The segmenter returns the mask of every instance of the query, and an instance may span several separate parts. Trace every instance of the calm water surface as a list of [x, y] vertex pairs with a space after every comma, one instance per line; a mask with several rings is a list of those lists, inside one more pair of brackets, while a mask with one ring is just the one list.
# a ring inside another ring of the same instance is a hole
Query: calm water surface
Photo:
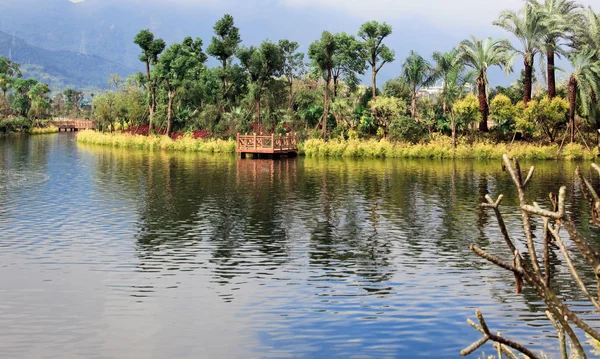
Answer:
[[[513, 237], [518, 238], [520, 217], [509, 175], [501, 170], [499, 161], [487, 162], [298, 159], [277, 161], [239, 160], [232, 156], [150, 153], [78, 145], [71, 134], [0, 139], [0, 358], [457, 358], [459, 351], [480, 336], [464, 322], [480, 308], [492, 329], [539, 349], [555, 352], [554, 329], [545, 321], [544, 308], [530, 289], [515, 296], [511, 275], [482, 261], [466, 248], [473, 242], [509, 259], [493, 217], [476, 207], [485, 194], [506, 194], [504, 211]], [[564, 183], [569, 189], [569, 209], [587, 209], [573, 180], [574, 164], [550, 162], [539, 164], [529, 198], [545, 203], [546, 193]], [[567, 300], [579, 305], [582, 298], [559, 257], [551, 260], [557, 274], [553, 284]], [[599, 230], [588, 227], [586, 217], [580, 219], [583, 234], [600, 244]], [[597, 326], [590, 307], [577, 305], [578, 312]]]

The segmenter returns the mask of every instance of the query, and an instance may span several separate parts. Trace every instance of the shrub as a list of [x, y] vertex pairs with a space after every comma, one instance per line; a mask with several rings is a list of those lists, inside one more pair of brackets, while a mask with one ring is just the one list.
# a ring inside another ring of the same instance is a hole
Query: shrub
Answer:
[[515, 106], [511, 102], [510, 98], [503, 94], [499, 94], [494, 97], [490, 103], [490, 114], [495, 123], [495, 128], [503, 137], [515, 130], [515, 120], [517, 113]]
[[551, 100], [546, 96], [538, 101], [533, 101], [529, 102], [525, 112], [527, 118], [534, 121], [540, 131], [541, 132], [546, 135], [551, 142], [555, 141], [558, 134], [565, 128], [568, 121], [567, 114], [568, 116], [569, 106], [568, 101], [560, 97], [556, 97]]
[[59, 130], [59, 128], [55, 126], [48, 126], [46, 127], [34, 127], [30, 129], [30, 134], [48, 134], [57, 133]]
[[478, 100], [476, 96], [472, 94], [468, 94], [465, 98], [459, 100], [454, 103], [454, 111], [456, 116], [457, 124], [457, 128], [468, 128], [472, 125], [479, 122], [481, 119], [481, 114], [479, 110], [479, 104]]
[[24, 132], [28, 132], [32, 126], [32, 121], [26, 118], [22, 117], [18, 117], [14, 118], [11, 118], [0, 120], [0, 133]]
[[395, 140], [404, 141], [412, 143], [416, 143], [423, 139], [426, 132], [424, 124], [415, 120], [408, 116], [402, 116], [398, 118], [393, 120], [390, 127], [390, 139]]
[[81, 143], [99, 145], [104, 145], [116, 147], [171, 150], [175, 151], [196, 152], [231, 153], [235, 151], [236, 144], [234, 140], [208, 139], [202, 139], [201, 135], [206, 135], [206, 132], [199, 131], [192, 133], [187, 133], [179, 137], [175, 140], [169, 137], [162, 135], [153, 135], [149, 136], [135, 135], [128, 133], [104, 133], [88, 130], [78, 133], [77, 137], [77, 141]]
[[379, 127], [383, 129], [384, 137], [387, 135], [390, 126], [393, 121], [407, 114], [407, 105], [403, 100], [391, 97], [378, 97], [371, 100], [369, 104], [371, 111], [371, 115]]
[[311, 139], [304, 142], [301, 147], [303, 152], [306, 156], [330, 157], [375, 157], [408, 158], [462, 159], [500, 159], [505, 152], [512, 157], [529, 160], [549, 160], [553, 159], [578, 160], [584, 159], [589, 160], [595, 158], [595, 153], [578, 144], [566, 145], [560, 154], [558, 145], [543, 146], [538, 144], [516, 143], [511, 145], [503, 143], [497, 143], [482, 141], [471, 144], [461, 143], [454, 149], [449, 137], [441, 137], [428, 143], [414, 144], [406, 142], [391, 142], [387, 140], [360, 140], [356, 139], [323, 141], [322, 139]]
[[200, 114], [197, 119], [197, 123], [195, 123], [193, 127], [196, 128], [206, 129], [210, 131], [214, 131], [215, 127], [220, 119], [220, 112], [217, 106], [213, 105], [206, 105]]

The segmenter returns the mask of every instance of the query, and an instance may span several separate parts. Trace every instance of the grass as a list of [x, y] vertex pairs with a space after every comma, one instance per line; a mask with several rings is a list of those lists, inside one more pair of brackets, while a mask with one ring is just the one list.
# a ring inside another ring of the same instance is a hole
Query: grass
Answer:
[[583, 146], [578, 144], [566, 144], [559, 154], [559, 145], [541, 145], [530, 143], [503, 143], [479, 142], [471, 144], [461, 143], [454, 150], [448, 138], [439, 138], [432, 142], [415, 144], [398, 142], [392, 142], [385, 140], [331, 140], [327, 142], [319, 139], [310, 139], [303, 143], [301, 150], [306, 156], [317, 157], [356, 157], [379, 158], [419, 158], [442, 159], [500, 159], [505, 152], [511, 157], [529, 160], [548, 160], [553, 159], [576, 160], [590, 160], [596, 158], [596, 153], [588, 150]]
[[58, 127], [54, 126], [49, 126], [47, 127], [32, 127], [29, 132], [31, 134], [47, 134], [58, 133], [59, 130]]
[[[500, 159], [505, 152], [510, 156], [525, 160], [550, 160], [554, 159], [575, 160], [593, 160], [596, 156], [596, 152], [587, 150], [584, 146], [577, 144], [566, 144], [559, 153], [559, 145], [542, 145], [531, 143], [505, 143], [477, 142], [472, 144], [464, 143], [459, 144], [455, 150], [452, 146], [450, 139], [442, 137], [430, 142], [415, 144], [382, 140], [361, 140], [357, 139], [345, 140], [333, 139], [326, 142], [320, 139], [309, 139], [299, 145], [299, 152], [309, 157], [330, 157], [397, 158], [461, 159]], [[174, 140], [166, 136], [150, 136], [134, 135], [126, 133], [102, 133], [89, 130], [80, 132], [77, 137], [78, 142], [89, 144], [102, 145], [125, 148], [156, 149], [187, 152], [229, 153], [235, 152], [236, 144], [234, 140], [209, 139], [194, 139], [190, 135]]]
[[236, 145], [234, 140], [209, 139], [207, 140], [197, 139], [187, 136], [174, 140], [167, 136], [150, 136], [134, 135], [126, 133], [102, 133], [90, 130], [79, 132], [77, 136], [77, 141], [82, 143], [100, 145], [105, 145], [124, 148], [154, 149], [189, 152], [231, 153], [235, 152]]

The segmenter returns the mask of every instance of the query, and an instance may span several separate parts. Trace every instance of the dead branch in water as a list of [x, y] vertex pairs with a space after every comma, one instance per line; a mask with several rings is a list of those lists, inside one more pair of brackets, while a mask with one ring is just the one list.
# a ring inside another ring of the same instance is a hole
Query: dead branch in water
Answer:
[[[573, 264], [572, 255], [579, 255], [589, 264], [598, 282], [597, 294], [600, 298], [600, 253], [584, 238], [578, 232], [575, 223], [565, 209], [566, 187], [560, 187], [557, 197], [551, 192], [549, 198], [552, 209], [545, 209], [536, 202], [528, 204], [526, 200], [526, 190], [534, 175], [535, 167], [531, 167], [524, 181], [518, 160], [510, 160], [508, 156], [503, 155], [503, 169], [508, 170], [517, 190], [521, 213], [523, 234], [529, 256], [527, 261], [519, 252], [509, 235], [500, 208], [503, 196], [494, 201], [490, 196], [486, 196], [486, 201], [481, 207], [493, 209], [505, 243], [514, 257], [509, 260], [504, 260], [475, 245], [471, 245], [470, 249], [480, 257], [514, 274], [516, 293], [520, 293], [524, 284], [532, 287], [538, 296], [547, 306], [546, 314], [558, 333], [561, 358], [569, 358], [566, 342], [568, 336], [577, 359], [587, 359], [586, 354], [574, 330], [575, 326], [595, 340], [600, 341], [600, 333], [589, 325], [569, 308], [550, 286], [551, 271], [549, 258], [552, 243], [558, 247], [574, 281], [593, 307], [600, 313], [600, 303], [588, 290], [580, 274]], [[469, 355], [489, 341], [495, 342], [495, 347], [501, 356], [512, 358], [516, 357], [509, 347], [531, 358], [540, 357], [521, 344], [490, 332], [481, 312], [477, 311], [478, 325], [469, 320], [470, 324], [484, 336], [459, 353], [464, 356]], [[579, 179], [581, 189], [591, 208], [592, 223], [600, 228], [600, 198], [589, 181], [583, 176], [577, 167], [576, 175]], [[543, 262], [540, 266], [531, 223], [536, 219], [542, 221], [544, 235]], [[561, 237], [560, 231], [564, 228], [568, 237], [575, 245], [576, 253], [570, 253]], [[594, 164], [593, 168], [600, 173], [600, 167]]]

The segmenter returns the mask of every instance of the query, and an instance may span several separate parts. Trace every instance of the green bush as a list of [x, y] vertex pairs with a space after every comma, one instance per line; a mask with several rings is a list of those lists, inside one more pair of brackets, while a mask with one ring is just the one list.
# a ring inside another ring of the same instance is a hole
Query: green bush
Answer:
[[195, 128], [208, 130], [212, 132], [215, 130], [215, 126], [218, 124], [220, 117], [220, 112], [217, 106], [213, 105], [206, 105], [198, 117], [196, 122], [193, 127]]
[[424, 124], [415, 120], [408, 116], [402, 116], [398, 118], [393, 120], [392, 120], [389, 133], [392, 140], [403, 141], [412, 143], [416, 143], [423, 139], [427, 133]]
[[18, 118], [13, 118], [0, 120], [0, 133], [25, 132], [29, 132], [32, 126], [32, 121], [26, 118], [22, 117], [16, 117]]

